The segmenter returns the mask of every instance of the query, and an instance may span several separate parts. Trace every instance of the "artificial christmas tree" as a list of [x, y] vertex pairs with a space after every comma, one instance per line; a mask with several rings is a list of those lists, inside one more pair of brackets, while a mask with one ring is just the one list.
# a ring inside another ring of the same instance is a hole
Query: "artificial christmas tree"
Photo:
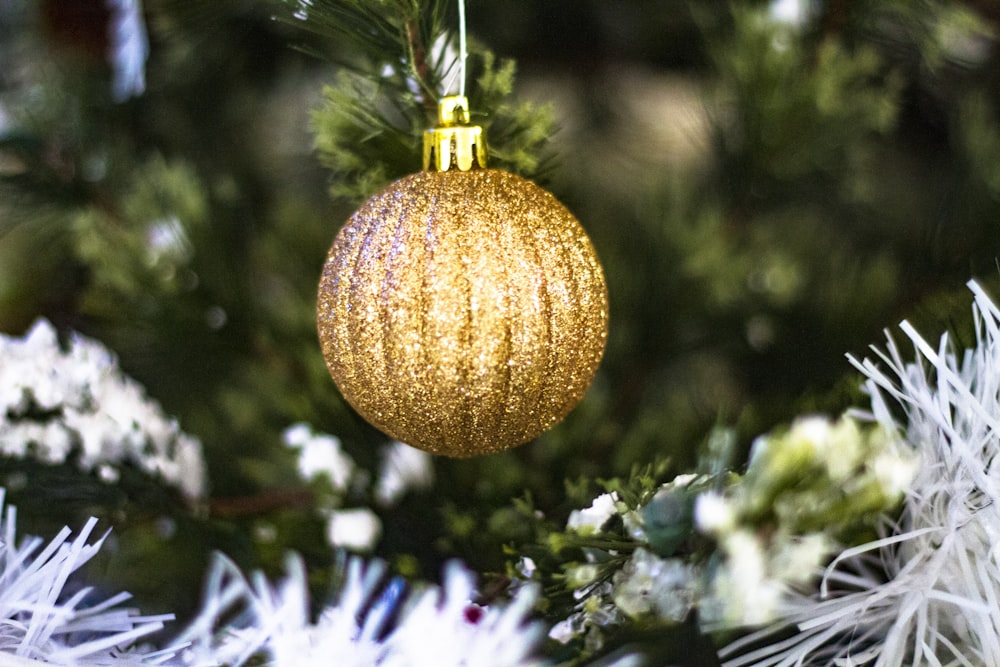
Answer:
[[[613, 317], [594, 383], [564, 422], [521, 448], [474, 459], [435, 458], [393, 442], [360, 419], [330, 381], [316, 334], [316, 282], [338, 225], [375, 192], [419, 169], [420, 144], [459, 65], [457, 8], [451, 1], [245, 3], [89, 0], [77, 9], [20, 0], [0, 6], [0, 476], [20, 532], [44, 536], [35, 551], [8, 548], [2, 595], [32, 589], [4, 613], [27, 632], [4, 644], [22, 658], [42, 661], [106, 659], [291, 664], [348, 655], [372, 662], [418, 658], [416, 637], [458, 632], [471, 653], [518, 663], [772, 664], [849, 659], [991, 663], [997, 624], [977, 596], [992, 579], [988, 475], [997, 417], [991, 375], [999, 246], [996, 14], [974, 2], [705, 2], [527, 3], [480, 0], [468, 7], [468, 93], [471, 120], [489, 133], [491, 164], [552, 191], [581, 221], [602, 261]], [[891, 624], [872, 606], [848, 629], [848, 612], [879, 596], [903, 600], [902, 571], [916, 573], [929, 601]], [[852, 365], [887, 327], [906, 317], [915, 349]], [[74, 597], [83, 586], [134, 593], [139, 614], [112, 615], [114, 596]], [[969, 566], [936, 579], [927, 567], [959, 544]], [[939, 460], [965, 472], [931, 489], [925, 462]], [[97, 547], [84, 549], [92, 515], [113, 532]], [[37, 561], [38, 571], [75, 572], [67, 585], [17, 569]], [[934, 519], [972, 511], [968, 532]], [[975, 278], [975, 316], [968, 315], [968, 279]], [[59, 532], [64, 524], [83, 532], [76, 542]], [[930, 511], [912, 489], [934, 492]], [[59, 625], [89, 604], [100, 610]], [[52, 614], [26, 617], [42, 600]], [[866, 553], [892, 566], [872, 571]], [[925, 344], [949, 328], [948, 343]]]

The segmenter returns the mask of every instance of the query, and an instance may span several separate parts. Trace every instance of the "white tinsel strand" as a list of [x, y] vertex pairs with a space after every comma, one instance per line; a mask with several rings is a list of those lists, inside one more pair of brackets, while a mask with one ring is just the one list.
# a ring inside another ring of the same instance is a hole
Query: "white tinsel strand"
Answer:
[[475, 589], [472, 575], [454, 562], [446, 568], [444, 585], [407, 596], [405, 582], [397, 577], [386, 582], [386, 565], [377, 559], [367, 563], [355, 557], [348, 559], [345, 581], [335, 601], [324, 609], [313, 623], [308, 617], [308, 590], [304, 566], [299, 558], [289, 558], [287, 577], [273, 588], [259, 575], [248, 581], [231, 561], [220, 556], [211, 568], [202, 611], [175, 645], [183, 654], [183, 664], [195, 667], [238, 666], [252, 660], [276, 667], [325, 667], [335, 660], [338, 666], [440, 667], [487, 664], [498, 667], [536, 664], [529, 656], [544, 636], [543, 628], [527, 620], [537, 596], [535, 588], [524, 587], [506, 608], [480, 607], [470, 602]]
[[[135, 610], [117, 607], [131, 596], [121, 593], [97, 603], [92, 603], [93, 589], [83, 587], [70, 595], [65, 589], [68, 579], [100, 550], [105, 537], [87, 544], [98, 520], [90, 519], [74, 538], [69, 528], [64, 528], [42, 549], [43, 541], [37, 537], [27, 537], [17, 546], [15, 507], [7, 507], [0, 526], [0, 665], [48, 664], [65, 666], [162, 664], [173, 657], [174, 650], [158, 652], [126, 648], [136, 641], [162, 629], [165, 621], [172, 620], [173, 615], [139, 616]], [[3, 505], [4, 491], [0, 488], [0, 509]]]
[[[899, 522], [884, 521], [882, 538], [841, 553], [827, 569], [818, 595], [791, 597], [781, 623], [736, 642], [722, 651], [727, 667], [746, 665], [789, 667], [796, 665], [872, 665], [876, 667], [956, 665], [1000, 665], [1000, 479], [995, 468], [1000, 448], [1000, 311], [978, 284], [969, 283], [975, 298], [976, 346], [959, 356], [945, 335], [935, 349], [906, 322], [901, 327], [914, 345], [918, 361], [908, 364], [890, 337], [886, 352], [876, 352], [885, 368], [869, 360], [850, 360], [869, 378], [866, 385], [873, 399], [870, 417], [893, 429], [922, 456], [920, 467], [906, 494]], [[760, 647], [776, 630], [792, 625], [799, 632], [787, 639]], [[893, 415], [893, 402], [904, 411], [905, 423], [899, 425]]]
[[145, 67], [149, 52], [149, 43], [141, 4], [139, 0], [107, 0], [107, 6], [113, 16], [109, 29], [110, 44], [108, 58], [113, 68], [112, 94], [115, 102], [122, 102], [131, 97], [141, 95], [145, 89]]

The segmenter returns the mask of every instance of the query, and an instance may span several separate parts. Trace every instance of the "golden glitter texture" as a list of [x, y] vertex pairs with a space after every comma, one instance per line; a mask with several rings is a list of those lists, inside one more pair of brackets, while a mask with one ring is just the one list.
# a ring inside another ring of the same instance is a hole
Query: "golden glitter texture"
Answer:
[[434, 453], [462, 458], [496, 452], [528, 442], [560, 421], [583, 398], [603, 355], [607, 333], [608, 303], [603, 271], [589, 238], [573, 215], [549, 193], [529, 181], [501, 170], [473, 168], [469, 171], [430, 171], [407, 176], [368, 200], [345, 224], [330, 249], [319, 285], [318, 314], [319, 337], [328, 368], [344, 397], [364, 418], [395, 439]]

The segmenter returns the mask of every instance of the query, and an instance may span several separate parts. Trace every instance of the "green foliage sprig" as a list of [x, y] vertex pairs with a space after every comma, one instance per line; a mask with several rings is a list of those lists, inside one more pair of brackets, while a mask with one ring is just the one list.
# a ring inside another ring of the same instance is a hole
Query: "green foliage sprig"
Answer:
[[[437, 102], [459, 76], [454, 31], [446, 26], [447, 7], [452, 3], [436, 0], [428, 3], [402, 2], [361, 3], [353, 2], [289, 3], [290, 14], [284, 18], [348, 49], [353, 56], [349, 61], [335, 56], [331, 59], [340, 66], [333, 83], [323, 88], [323, 104], [311, 114], [319, 161], [331, 171], [331, 196], [357, 204], [388, 183], [420, 168], [421, 134], [435, 123]], [[515, 85], [516, 66], [512, 60], [499, 59], [473, 40], [469, 48], [468, 65], [472, 84], [468, 93], [473, 121], [488, 129], [492, 166], [501, 167], [530, 178], [542, 176], [552, 160], [544, 148], [555, 127], [550, 107], [509, 100]]]

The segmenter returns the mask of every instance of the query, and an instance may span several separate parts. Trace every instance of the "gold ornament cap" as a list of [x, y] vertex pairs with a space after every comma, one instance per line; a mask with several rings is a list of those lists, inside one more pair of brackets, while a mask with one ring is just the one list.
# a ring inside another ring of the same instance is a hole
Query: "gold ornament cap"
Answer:
[[460, 95], [443, 97], [438, 103], [438, 126], [424, 131], [423, 170], [428, 171], [446, 172], [450, 170], [467, 171], [476, 168], [486, 168], [487, 164], [485, 134], [481, 126], [469, 125], [470, 119], [469, 106], [467, 97]]

